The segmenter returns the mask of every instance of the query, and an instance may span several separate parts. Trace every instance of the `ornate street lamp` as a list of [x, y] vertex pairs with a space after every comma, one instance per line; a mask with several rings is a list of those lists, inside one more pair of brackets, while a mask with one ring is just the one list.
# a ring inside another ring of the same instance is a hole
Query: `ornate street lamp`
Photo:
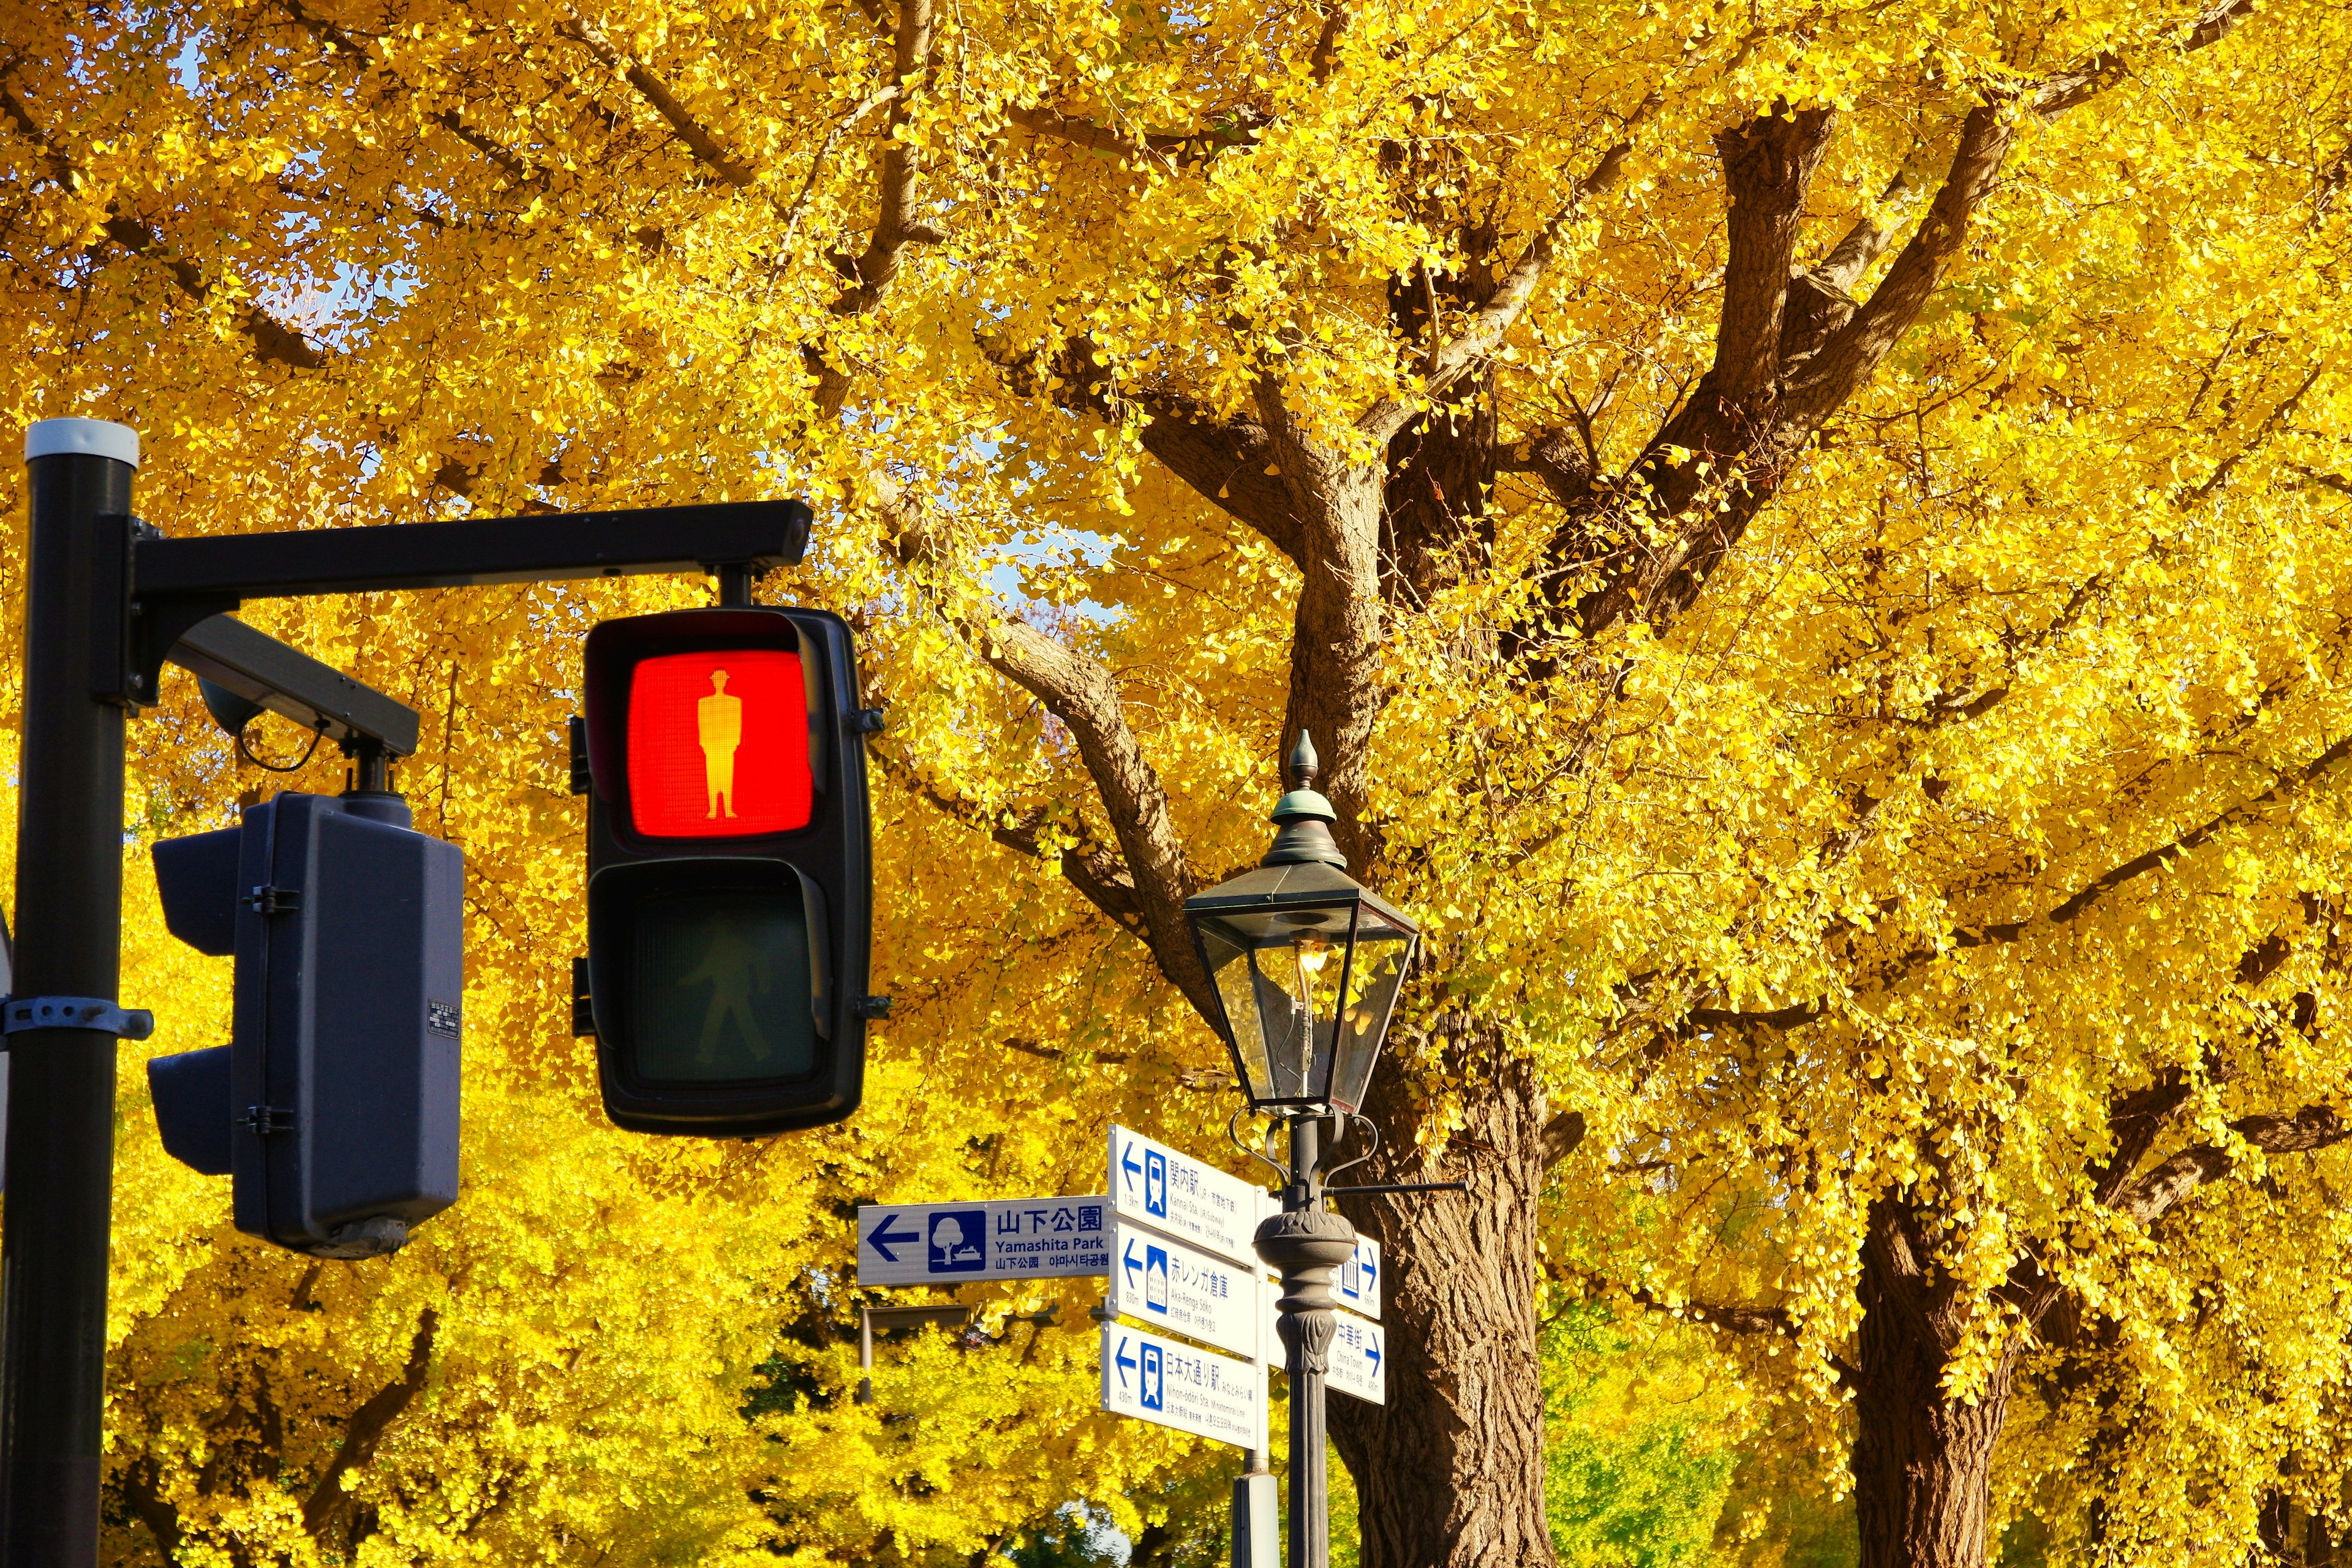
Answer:
[[1251, 1109], [1295, 1119], [1299, 1112], [1359, 1111], [1419, 933], [1411, 920], [1350, 878], [1328, 825], [1337, 819], [1328, 800], [1311, 787], [1319, 770], [1311, 738], [1302, 732], [1289, 762], [1291, 786], [1272, 813], [1280, 830], [1259, 867], [1195, 896], [1184, 907], [1200, 957], [1215, 990], [1220, 1016], [1215, 1022], [1231, 1052]]
[[1278, 1326], [1290, 1369], [1288, 1568], [1328, 1568], [1325, 1383], [1334, 1331], [1333, 1273], [1353, 1252], [1358, 1237], [1347, 1219], [1322, 1207], [1320, 1131], [1326, 1120], [1360, 1111], [1419, 934], [1411, 920], [1351, 879], [1328, 827], [1337, 815], [1312, 785], [1320, 769], [1311, 739], [1302, 732], [1289, 760], [1290, 787], [1272, 813], [1280, 831], [1258, 867], [1188, 900], [1184, 910], [1218, 1005], [1214, 1024], [1227, 1044], [1250, 1109], [1286, 1121], [1290, 1141], [1281, 1213], [1265, 1221], [1255, 1236], [1255, 1250], [1282, 1278]]

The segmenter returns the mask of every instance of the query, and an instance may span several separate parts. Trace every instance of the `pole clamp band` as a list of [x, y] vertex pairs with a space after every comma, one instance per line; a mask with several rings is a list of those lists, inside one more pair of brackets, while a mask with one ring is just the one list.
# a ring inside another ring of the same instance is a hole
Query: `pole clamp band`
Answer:
[[0, 1034], [12, 1036], [20, 1031], [55, 1027], [86, 1028], [106, 1032], [125, 1039], [142, 1040], [152, 1036], [155, 1026], [152, 1012], [142, 1009], [123, 1009], [112, 1002], [89, 997], [58, 996], [22, 998], [0, 998]]

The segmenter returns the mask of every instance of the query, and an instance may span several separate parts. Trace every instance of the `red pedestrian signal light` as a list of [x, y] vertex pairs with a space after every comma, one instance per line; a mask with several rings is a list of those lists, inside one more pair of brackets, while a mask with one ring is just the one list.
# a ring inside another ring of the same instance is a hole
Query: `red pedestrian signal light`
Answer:
[[839, 1121], [855, 1110], [862, 1090], [871, 895], [868, 809], [861, 735], [866, 731], [847, 626], [824, 611], [725, 607], [642, 616], [600, 624], [586, 642], [583, 775], [590, 795], [587, 960], [574, 1026], [594, 1032], [605, 1108], [616, 1125], [636, 1131], [719, 1136], [759, 1134]]
[[627, 770], [632, 826], [648, 837], [745, 837], [800, 829], [811, 820], [813, 784], [809, 763], [808, 700], [803, 664], [798, 653], [766, 647], [653, 656], [638, 662], [633, 670], [628, 704]]

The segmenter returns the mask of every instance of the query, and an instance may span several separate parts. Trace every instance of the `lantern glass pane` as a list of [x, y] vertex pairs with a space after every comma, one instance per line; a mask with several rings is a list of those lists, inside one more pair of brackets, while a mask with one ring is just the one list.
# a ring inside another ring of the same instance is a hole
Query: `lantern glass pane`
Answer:
[[1325, 1103], [1329, 1100], [1338, 991], [1345, 966], [1349, 931], [1355, 915], [1352, 900], [1333, 905], [1200, 911], [1192, 915], [1231, 1031], [1229, 1040], [1253, 1103]]
[[1200, 919], [1197, 924], [1213, 984], [1217, 989], [1231, 1033], [1229, 1043], [1244, 1077], [1244, 1089], [1253, 1102], [1274, 1098], [1273, 1076], [1261, 1027], [1257, 991], [1264, 985], [1247, 937], [1212, 919]]
[[1346, 997], [1337, 999], [1337, 1063], [1328, 1096], [1330, 1103], [1351, 1111], [1361, 1108], [1413, 946], [1412, 934], [1385, 923], [1369, 909], [1364, 911], [1349, 974]]

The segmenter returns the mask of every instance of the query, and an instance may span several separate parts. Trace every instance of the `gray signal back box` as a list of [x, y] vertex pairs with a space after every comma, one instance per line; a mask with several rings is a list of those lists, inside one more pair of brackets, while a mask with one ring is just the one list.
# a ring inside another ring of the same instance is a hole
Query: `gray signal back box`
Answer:
[[320, 1257], [366, 1257], [397, 1248], [410, 1226], [446, 1208], [458, 1195], [462, 974], [463, 855], [454, 845], [411, 830], [407, 805], [393, 794], [325, 797], [289, 793], [245, 812], [238, 850], [235, 948], [238, 973], [230, 1089], [236, 1228]]

